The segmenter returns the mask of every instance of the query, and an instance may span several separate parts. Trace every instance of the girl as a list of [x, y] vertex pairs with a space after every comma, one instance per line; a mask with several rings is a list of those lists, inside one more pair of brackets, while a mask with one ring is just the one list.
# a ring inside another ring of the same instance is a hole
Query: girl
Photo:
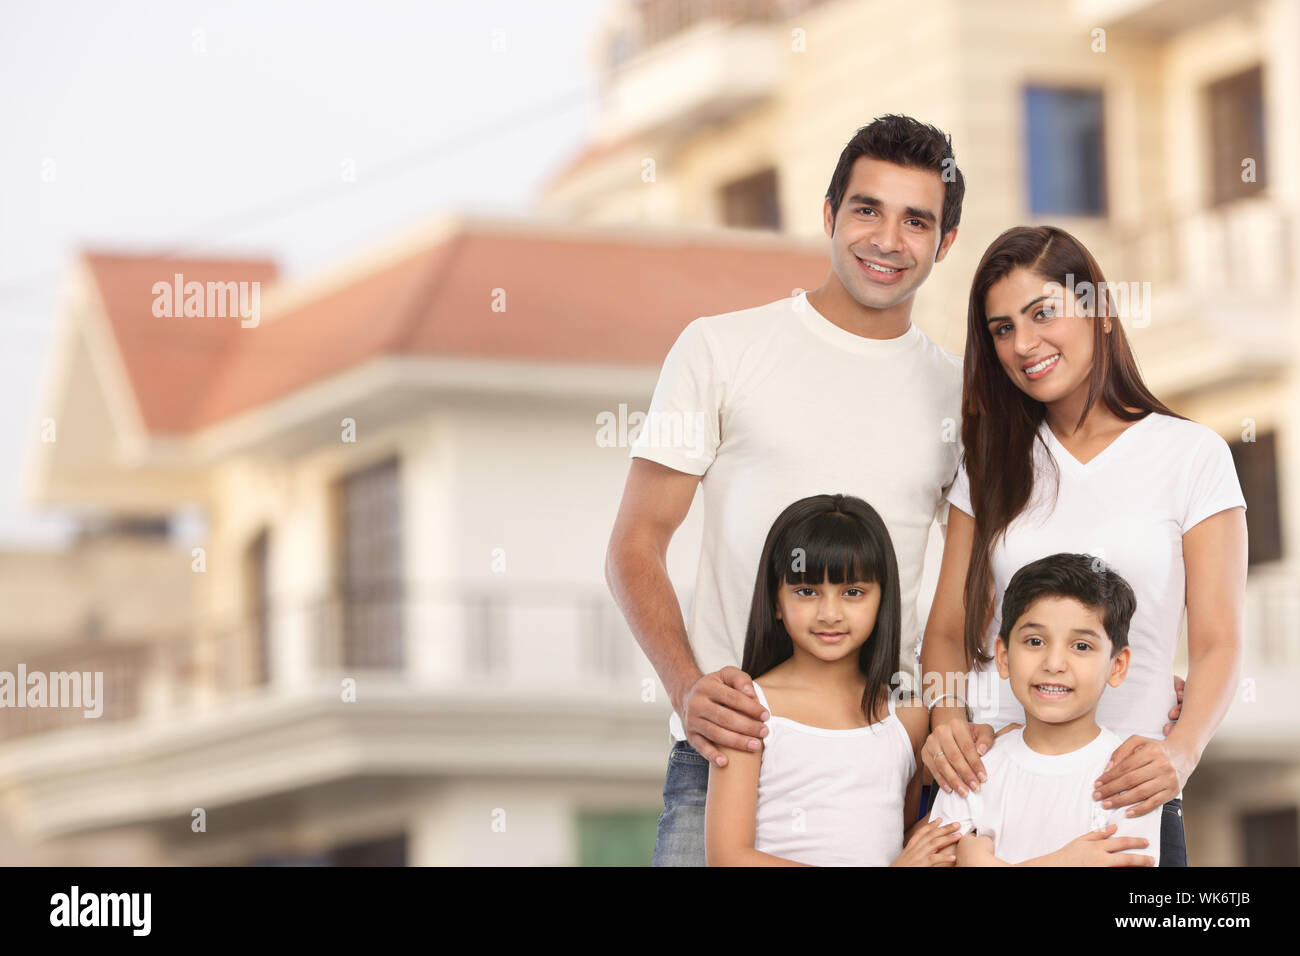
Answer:
[[727, 765], [710, 764], [706, 803], [706, 858], [709, 865], [952, 865], [958, 826], [937, 821], [916, 823], [904, 849], [904, 826], [917, 818], [920, 783], [917, 754], [927, 731], [927, 711], [910, 699], [896, 708], [890, 688], [899, 670], [901, 603], [895, 552], [879, 513], [859, 498], [839, 494], [811, 496], [787, 506], [770, 529], [762, 552], [745, 641], [742, 670], [763, 680], [752, 682], [756, 696], [766, 709], [769, 732], [759, 753], [725, 748]]
[[[1186, 865], [1181, 791], [1231, 702], [1240, 665], [1246, 565], [1245, 503], [1227, 444], [1218, 434], [1169, 410], [1145, 388], [1098, 264], [1077, 239], [1054, 227], [1016, 227], [994, 240], [978, 266], [970, 294], [962, 402], [964, 459], [947, 498], [952, 503], [937, 591], [925, 631], [921, 661], [927, 689], [938, 677], [945, 685], [931, 711], [933, 731], [921, 757], [944, 790], [976, 791], [984, 770], [978, 755], [994, 744], [994, 732], [1023, 723], [1023, 711], [989, 664], [989, 651], [1003, 592], [1016, 568], [1060, 550], [1093, 553], [1124, 576], [1134, 588], [1138, 604], [1130, 627], [1131, 667], [1125, 684], [1102, 695], [1096, 719], [1125, 738], [1096, 784], [1094, 799], [1136, 817], [1163, 805], [1159, 865]], [[1187, 617], [1188, 672], [1180, 707], [1173, 671], [1184, 609]]]

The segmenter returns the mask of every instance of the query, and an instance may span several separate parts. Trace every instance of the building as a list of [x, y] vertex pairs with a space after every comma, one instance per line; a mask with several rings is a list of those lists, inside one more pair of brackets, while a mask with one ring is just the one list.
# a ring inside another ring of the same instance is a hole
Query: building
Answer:
[[542, 212], [585, 222], [720, 226], [822, 238], [821, 203], [838, 155], [854, 130], [882, 113], [910, 113], [949, 132], [968, 188], [958, 241], [930, 277], [913, 318], [937, 343], [960, 354], [964, 347], [967, 286], [982, 252], [996, 235], [1013, 224], [1049, 222], [1073, 232], [1094, 252], [1110, 283], [1130, 284], [1144, 304], [1124, 317], [1147, 383], [1165, 403], [1229, 439], [1248, 504], [1250, 552], [1245, 661], [1240, 694], [1186, 790], [1188, 842], [1192, 862], [1205, 864], [1300, 863], [1300, 712], [1286, 689], [1300, 674], [1300, 292], [1293, 277], [1300, 272], [1300, 185], [1285, 174], [1300, 158], [1300, 61], [1300, 5], [1285, 0], [1228, 3], [1163, 0], [1000, 0], [976, 4], [947, 0], [917, 5], [865, 0], [727, 3], [641, 0], [617, 4], [602, 26], [597, 45], [604, 108], [590, 144], [553, 178], [543, 197]]
[[[309, 279], [281, 283], [268, 261], [174, 259], [91, 252], [78, 259], [67, 280], [47, 407], [60, 438], [36, 449], [31, 485], [40, 504], [146, 523], [197, 508], [206, 526], [198, 547], [172, 551], [154, 587], [173, 590], [179, 573], [192, 592], [183, 627], [154, 635], [132, 678], [149, 690], [120, 721], [80, 722], [2, 742], [9, 823], [22, 840], [46, 852], [114, 838], [130, 847], [128, 859], [185, 864], [564, 864], [643, 861], [652, 847], [666, 750], [668, 703], [603, 585], [603, 559], [635, 429], [626, 400], [651, 390], [664, 353], [691, 316], [754, 295], [776, 298], [821, 280], [823, 253], [791, 238], [675, 232], [633, 237], [626, 229], [451, 220]], [[211, 307], [245, 282], [259, 310]]]

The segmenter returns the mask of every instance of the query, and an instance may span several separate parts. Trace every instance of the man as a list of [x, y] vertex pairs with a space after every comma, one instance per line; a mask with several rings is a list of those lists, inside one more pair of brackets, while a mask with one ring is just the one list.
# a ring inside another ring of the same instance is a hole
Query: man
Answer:
[[[607, 553], [606, 577], [632, 631], [671, 698], [673, 735], [653, 865], [704, 865], [704, 813], [709, 760], [726, 765], [718, 746], [759, 750], [765, 712], [739, 667], [760, 551], [770, 524], [787, 504], [811, 494], [842, 492], [864, 498], [882, 515], [896, 547], [904, 608], [901, 660], [916, 675], [916, 599], [929, 529], [958, 468], [962, 359], [937, 347], [910, 322], [915, 292], [955, 241], [965, 186], [946, 135], [909, 117], [890, 115], [859, 129], [840, 156], [823, 205], [824, 228], [831, 240], [831, 272], [817, 290], [737, 312], [699, 318], [687, 325], [666, 357], [645, 424], [633, 445], [629, 475]], [[698, 484], [703, 488], [705, 530], [688, 630], [665, 567], [668, 544], [690, 508]]]

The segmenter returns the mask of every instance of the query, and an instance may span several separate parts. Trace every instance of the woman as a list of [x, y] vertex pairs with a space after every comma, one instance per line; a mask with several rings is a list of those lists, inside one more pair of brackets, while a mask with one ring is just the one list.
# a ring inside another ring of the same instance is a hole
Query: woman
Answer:
[[[949, 494], [949, 522], [937, 591], [920, 657], [929, 700], [935, 700], [922, 759], [939, 785], [965, 794], [984, 770], [978, 755], [994, 744], [994, 733], [1020, 724], [1024, 714], [989, 662], [1003, 592], [1014, 570], [1040, 557], [1063, 551], [1093, 553], [1128, 580], [1138, 599], [1129, 635], [1133, 662], [1123, 685], [1107, 689], [1098, 707], [1098, 721], [1124, 738], [1093, 797], [1137, 816], [1162, 805], [1161, 865], [1187, 865], [1180, 793], [1231, 703], [1239, 673], [1246, 566], [1245, 504], [1227, 445], [1215, 432], [1171, 412], [1145, 388], [1098, 266], [1077, 239], [1053, 227], [1014, 227], [988, 248], [976, 272], [970, 295], [963, 389], [963, 464]], [[1185, 607], [1188, 627], [1188, 672], [1179, 710], [1172, 668]]]

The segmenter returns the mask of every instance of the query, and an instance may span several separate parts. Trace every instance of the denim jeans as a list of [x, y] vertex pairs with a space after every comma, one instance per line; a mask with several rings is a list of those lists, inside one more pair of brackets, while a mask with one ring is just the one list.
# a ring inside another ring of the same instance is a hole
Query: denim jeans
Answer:
[[705, 866], [705, 806], [709, 769], [708, 761], [686, 741], [675, 741], [670, 750], [663, 794], [664, 808], [658, 819], [656, 842], [651, 866]]
[[1186, 848], [1185, 833], [1182, 811], [1182, 802], [1180, 798], [1175, 798], [1161, 807], [1160, 856], [1159, 867], [1188, 867]]

